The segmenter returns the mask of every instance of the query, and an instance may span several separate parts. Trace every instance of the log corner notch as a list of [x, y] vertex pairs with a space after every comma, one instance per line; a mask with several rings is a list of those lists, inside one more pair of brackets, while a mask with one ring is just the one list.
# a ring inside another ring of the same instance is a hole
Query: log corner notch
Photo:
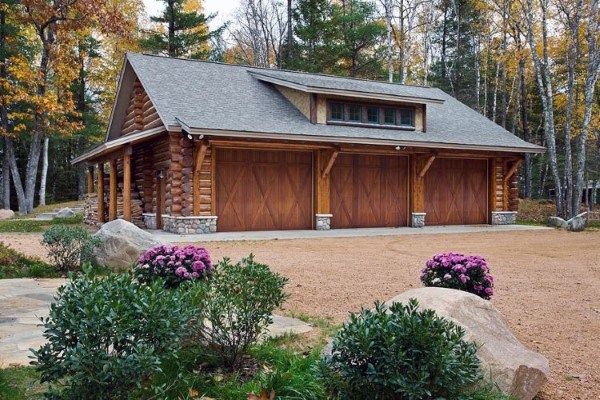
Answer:
[[202, 165], [206, 156], [209, 146], [208, 142], [206, 140], [202, 140], [199, 145], [197, 143], [194, 149], [195, 153], [194, 157], [193, 178], [192, 187], [193, 185], [193, 215], [196, 216], [200, 215], [201, 211], [201, 171]]
[[503, 211], [518, 211], [518, 185], [516, 179], [516, 174], [523, 160], [521, 159], [514, 160], [506, 160], [505, 167], [506, 172], [502, 181], [502, 189], [503, 193], [502, 200], [502, 207]]

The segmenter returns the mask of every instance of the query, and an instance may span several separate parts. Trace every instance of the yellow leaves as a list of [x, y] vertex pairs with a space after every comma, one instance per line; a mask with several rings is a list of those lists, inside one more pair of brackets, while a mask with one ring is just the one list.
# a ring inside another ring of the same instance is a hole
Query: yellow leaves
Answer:
[[275, 391], [271, 390], [269, 393], [267, 390], [262, 390], [259, 395], [252, 393], [248, 395], [247, 400], [274, 400], [275, 398]]

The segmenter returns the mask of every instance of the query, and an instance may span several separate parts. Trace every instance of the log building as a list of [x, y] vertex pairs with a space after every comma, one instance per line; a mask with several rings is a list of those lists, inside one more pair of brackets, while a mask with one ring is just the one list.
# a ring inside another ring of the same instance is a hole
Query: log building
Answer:
[[147, 229], [160, 229], [177, 233], [204, 233], [228, 231], [386, 227], [462, 224], [514, 224], [518, 202], [517, 171], [525, 153], [539, 153], [545, 149], [523, 141], [439, 89], [303, 73], [128, 53], [126, 57], [105, 142], [72, 161], [88, 164], [87, 222], [100, 223], [121, 217]]

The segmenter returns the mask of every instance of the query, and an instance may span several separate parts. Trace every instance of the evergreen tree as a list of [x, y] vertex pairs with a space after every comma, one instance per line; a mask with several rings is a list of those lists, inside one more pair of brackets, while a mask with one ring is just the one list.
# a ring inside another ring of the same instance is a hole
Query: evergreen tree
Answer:
[[310, 72], [320, 72], [357, 77], [377, 78], [381, 76], [382, 70], [382, 44], [386, 27], [377, 17], [375, 4], [371, 1], [359, 0], [347, 0], [340, 3], [323, 0], [299, 0], [294, 13], [294, 31], [296, 38], [290, 60], [284, 67]]
[[151, 21], [160, 25], [157, 29], [148, 32], [146, 37], [142, 39], [140, 43], [142, 48], [153, 53], [166, 54], [172, 57], [185, 57], [205, 59], [210, 56], [210, 41], [221, 33], [224, 27], [212, 31], [208, 30], [208, 24], [217, 14], [206, 15], [200, 12], [199, 4], [194, 7], [186, 7], [188, 0], [162, 0], [165, 4], [165, 9], [159, 17], [151, 17]]
[[430, 81], [433, 85], [451, 94], [461, 101], [472, 107], [476, 107], [476, 74], [477, 52], [475, 40], [479, 26], [481, 25], [480, 12], [477, 8], [474, 0], [442, 0], [437, 4], [442, 16], [434, 26], [432, 42], [440, 47], [439, 59], [434, 62], [431, 68]]

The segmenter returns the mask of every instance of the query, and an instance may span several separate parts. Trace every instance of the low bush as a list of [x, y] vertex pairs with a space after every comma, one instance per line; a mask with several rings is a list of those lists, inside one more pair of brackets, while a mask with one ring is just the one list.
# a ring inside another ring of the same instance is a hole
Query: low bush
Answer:
[[199, 339], [210, 346], [215, 352], [221, 361], [222, 365], [228, 368], [236, 368], [241, 356], [247, 353], [251, 345], [255, 344], [265, 329], [272, 321], [272, 312], [281, 305], [287, 297], [283, 290], [287, 279], [271, 271], [267, 265], [256, 263], [252, 255], [237, 263], [233, 264], [226, 258], [218, 264], [211, 277], [210, 284], [203, 286], [200, 295], [196, 299], [199, 314], [198, 319], [199, 323], [198, 330]]
[[49, 221], [52, 225], [69, 225], [80, 224], [84, 222], [84, 218], [83, 214], [76, 214], [71, 216], [59, 218], [55, 218]]
[[33, 277], [31, 278], [40, 278], [55, 277], [59, 274], [48, 264], [39, 259], [35, 258], [29, 257], [15, 250], [0, 242], [0, 279]]
[[328, 381], [333, 383], [333, 390], [344, 398], [353, 399], [429, 399], [438, 398], [455, 399], [464, 394], [481, 378], [475, 344], [464, 341], [465, 331], [451, 322], [439, 317], [431, 310], [418, 310], [418, 303], [413, 299], [406, 305], [395, 303], [387, 310], [381, 303], [376, 303], [373, 310], [364, 309], [358, 314], [352, 314], [350, 319], [334, 337], [331, 359], [325, 362], [331, 372]]
[[472, 255], [467, 256], [463, 254], [449, 252], [435, 255], [431, 259], [426, 262], [426, 266], [421, 272], [421, 280], [425, 286], [441, 287], [462, 290], [475, 294], [485, 299], [489, 299], [493, 294], [494, 279], [489, 273], [489, 268], [486, 261], [482, 256]]
[[84, 227], [74, 227], [63, 225], [55, 225], [44, 232], [42, 242], [48, 250], [48, 255], [52, 260], [58, 271], [63, 272], [75, 271], [80, 269], [83, 263], [92, 261], [94, 247], [98, 244], [99, 240], [91, 235]]
[[140, 256], [137, 264], [134, 270], [134, 274], [139, 281], [146, 283], [158, 278], [164, 279], [168, 287], [177, 287], [183, 282], [205, 278], [210, 275], [212, 268], [212, 262], [208, 252], [205, 248], [188, 245], [184, 247], [168, 245], [157, 245], [147, 250]]
[[181, 339], [188, 333], [189, 320], [193, 314], [189, 305], [189, 290], [167, 290], [159, 279], [144, 286], [134, 282], [129, 274], [110, 274], [105, 277], [91, 277], [86, 275], [73, 279], [58, 290], [56, 302], [51, 305], [49, 317], [42, 319], [47, 343], [33, 353], [36, 359], [33, 363], [40, 374], [41, 381], [49, 383], [47, 397], [58, 399], [118, 399], [127, 398], [130, 391], [143, 386], [153, 374], [161, 371], [162, 361], [178, 351], [181, 346]]

